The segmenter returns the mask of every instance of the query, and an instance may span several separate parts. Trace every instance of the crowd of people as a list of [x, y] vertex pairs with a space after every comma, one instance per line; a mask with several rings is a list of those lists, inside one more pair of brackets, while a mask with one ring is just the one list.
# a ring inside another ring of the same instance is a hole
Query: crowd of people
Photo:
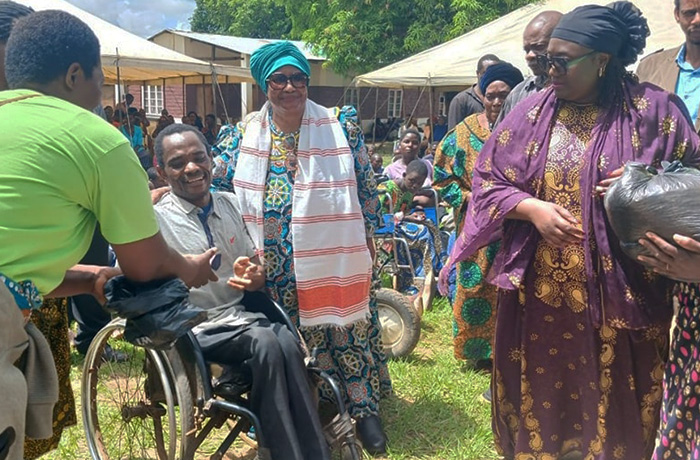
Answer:
[[[0, 185], [0, 386], [12, 397], [0, 399], [0, 460], [34, 459], [57, 446], [63, 429], [76, 421], [69, 374], [68, 309], [79, 323], [78, 346], [85, 351], [92, 335], [110, 319], [101, 309], [106, 281], [119, 274], [140, 283], [179, 277], [190, 287], [190, 303], [207, 310], [207, 319], [193, 330], [207, 361], [224, 367], [218, 383], [225, 387], [230, 370], [241, 367], [252, 377], [251, 408], [260, 418], [272, 459], [331, 459], [315, 400], [333, 398], [329, 388], [309, 386], [304, 349], [287, 328], [243, 307], [245, 291], [263, 291], [285, 309], [320, 368], [337, 382], [364, 448], [372, 455], [386, 454], [388, 441], [380, 417], [381, 401], [393, 394], [377, 311], [374, 235], [391, 212], [395, 233], [409, 242], [399, 261], [415, 269], [397, 282], [398, 290], [426, 298], [413, 284], [415, 279], [436, 280], [453, 307], [455, 358], [492, 376], [484, 398], [490, 402], [496, 451], [505, 459], [700, 459], [700, 293], [700, 242], [681, 234], [669, 242], [650, 232], [638, 243], [648, 251], [635, 261], [624, 254], [607, 220], [602, 198], [631, 160], [654, 166], [677, 160], [690, 167], [700, 167], [700, 72], [700, 0], [673, 0], [674, 15], [687, 40], [678, 47], [643, 58], [635, 74], [627, 70], [643, 52], [650, 32], [641, 10], [628, 1], [581, 6], [568, 13], [545, 11], [533, 17], [523, 32], [523, 48], [531, 77], [491, 53], [478, 59], [478, 81], [453, 99], [448, 114], [420, 128], [411, 116], [399, 130], [394, 159], [387, 165], [365, 142], [355, 108], [325, 108], [307, 98], [312, 66], [294, 44], [284, 41], [267, 44], [251, 54], [250, 72], [267, 98], [262, 108], [234, 124], [218, 125], [216, 116], [189, 112], [178, 124], [165, 109], [153, 128], [130, 94], [120, 105], [99, 110], [103, 80], [98, 39], [86, 24], [64, 11], [35, 11], [8, 0], [1, 0], [0, 11], [0, 135], [4, 154]], [[448, 247], [437, 222], [425, 218], [428, 207], [445, 208], [452, 237]], [[108, 244], [119, 265], [107, 261]], [[104, 360], [121, 358], [107, 349]]]

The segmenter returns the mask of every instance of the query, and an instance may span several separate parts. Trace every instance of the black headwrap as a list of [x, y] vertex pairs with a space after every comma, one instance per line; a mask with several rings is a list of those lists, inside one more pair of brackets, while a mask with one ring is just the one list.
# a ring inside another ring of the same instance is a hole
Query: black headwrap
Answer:
[[619, 58], [624, 66], [628, 65], [636, 61], [637, 55], [642, 52], [646, 44], [646, 37], [650, 34], [646, 19], [642, 16], [641, 11], [630, 2], [626, 1], [617, 1], [606, 6], [594, 5], [586, 5], [578, 7], [563, 16], [552, 33], [551, 37], [575, 43], [595, 51], [606, 53]]
[[507, 84], [508, 84], [512, 90], [517, 84], [523, 81], [523, 76], [520, 70], [515, 67], [511, 64], [506, 62], [499, 62], [489, 66], [482, 76], [479, 81], [479, 88], [482, 94], [486, 94], [486, 89], [493, 81], [502, 81]]

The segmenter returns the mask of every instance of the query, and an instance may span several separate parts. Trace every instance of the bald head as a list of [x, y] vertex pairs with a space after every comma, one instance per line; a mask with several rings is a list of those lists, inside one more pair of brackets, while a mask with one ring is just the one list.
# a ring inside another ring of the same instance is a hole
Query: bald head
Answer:
[[541, 54], [545, 54], [552, 32], [558, 23], [562, 15], [559, 11], [544, 11], [535, 16], [527, 25], [523, 34], [523, 47], [526, 54], [526, 60], [534, 75], [546, 75], [548, 69], [540, 69], [536, 61], [536, 55]]

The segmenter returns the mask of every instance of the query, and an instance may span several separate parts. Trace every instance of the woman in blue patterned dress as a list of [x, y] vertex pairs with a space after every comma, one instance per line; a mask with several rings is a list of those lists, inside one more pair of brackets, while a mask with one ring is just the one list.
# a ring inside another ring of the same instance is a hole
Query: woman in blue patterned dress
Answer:
[[[374, 178], [355, 110], [351, 107], [329, 110], [307, 101], [307, 88], [310, 72], [308, 61], [294, 45], [288, 42], [278, 42], [263, 47], [254, 53], [251, 62], [251, 72], [269, 99], [261, 111], [249, 115], [241, 123], [222, 127], [214, 148], [214, 186], [219, 190], [233, 190], [234, 183], [248, 230], [264, 256], [268, 293], [285, 308], [300, 329], [309, 348], [317, 352], [319, 365], [338, 381], [345, 393], [351, 415], [357, 421], [358, 432], [365, 448], [371, 453], [385, 452], [386, 440], [378, 415], [380, 397], [391, 394], [391, 384], [382, 347], [375, 299], [366, 283], [366, 307], [350, 320], [337, 322], [326, 314], [322, 320], [306, 322], [300, 273], [305, 273], [299, 265], [306, 262], [298, 247], [303, 234], [293, 235], [300, 221], [313, 221], [325, 227], [333, 238], [334, 220], [358, 219], [365, 230], [364, 248], [354, 249], [368, 255], [374, 249], [371, 237], [378, 224], [379, 203]], [[310, 164], [313, 176], [325, 161], [332, 168], [339, 151], [351, 154], [350, 196], [339, 189], [330, 189], [336, 195], [327, 203], [312, 201], [308, 209], [299, 211], [293, 207], [305, 190], [316, 187], [317, 182], [301, 184], [300, 179], [308, 172], [304, 166]], [[317, 211], [325, 205], [338, 210], [337, 201], [356, 206], [357, 212], [340, 219], [319, 219]], [[342, 233], [338, 233], [336, 248], [327, 248], [327, 271], [334, 272], [340, 264], [332, 262], [339, 251], [345, 254], [352, 250], [343, 246]], [[244, 162], [262, 166], [261, 172], [250, 171], [249, 166], [236, 168]], [[343, 307], [329, 305], [322, 310], [339, 312]], [[256, 214], [255, 205], [260, 195], [263, 208]], [[350, 283], [350, 279], [339, 275], [339, 285]], [[311, 118], [310, 113], [325, 113], [325, 118]], [[323, 140], [337, 147], [323, 150]], [[339, 125], [336, 137], [327, 133]], [[371, 274], [371, 260], [368, 264], [366, 275]], [[322, 389], [322, 396], [329, 396], [326, 389]], [[321, 282], [316, 280], [310, 284], [317, 286]], [[315, 247], [306, 253], [320, 250]]]

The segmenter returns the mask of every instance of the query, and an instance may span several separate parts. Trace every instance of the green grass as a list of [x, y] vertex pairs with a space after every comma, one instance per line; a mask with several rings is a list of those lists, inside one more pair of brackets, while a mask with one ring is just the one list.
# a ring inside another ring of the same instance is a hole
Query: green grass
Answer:
[[[450, 307], [444, 299], [437, 299], [432, 310], [424, 313], [421, 340], [416, 349], [409, 357], [391, 362], [390, 367], [395, 393], [392, 398], [382, 401], [381, 414], [389, 440], [389, 453], [386, 458], [393, 460], [419, 459], [430, 460], [489, 460], [498, 458], [494, 450], [490, 422], [490, 407], [478, 398], [488, 386], [489, 379], [488, 375], [463, 369], [462, 363], [454, 359], [452, 352], [452, 320]], [[78, 425], [65, 431], [58, 449], [42, 458], [59, 460], [86, 460], [89, 456], [80, 419]], [[78, 405], [80, 401], [80, 379], [83, 361], [73, 354], [72, 381]]]
[[463, 369], [462, 363], [454, 359], [452, 344], [452, 317], [449, 305], [442, 297], [436, 301], [432, 310], [424, 313], [421, 340], [413, 354], [406, 358], [390, 362], [390, 369], [395, 391], [394, 397], [382, 403], [381, 412], [390, 442], [389, 459], [482, 460], [498, 458], [494, 450], [490, 419], [490, 406], [480, 399], [480, 395], [488, 388], [489, 376], [485, 374]]

